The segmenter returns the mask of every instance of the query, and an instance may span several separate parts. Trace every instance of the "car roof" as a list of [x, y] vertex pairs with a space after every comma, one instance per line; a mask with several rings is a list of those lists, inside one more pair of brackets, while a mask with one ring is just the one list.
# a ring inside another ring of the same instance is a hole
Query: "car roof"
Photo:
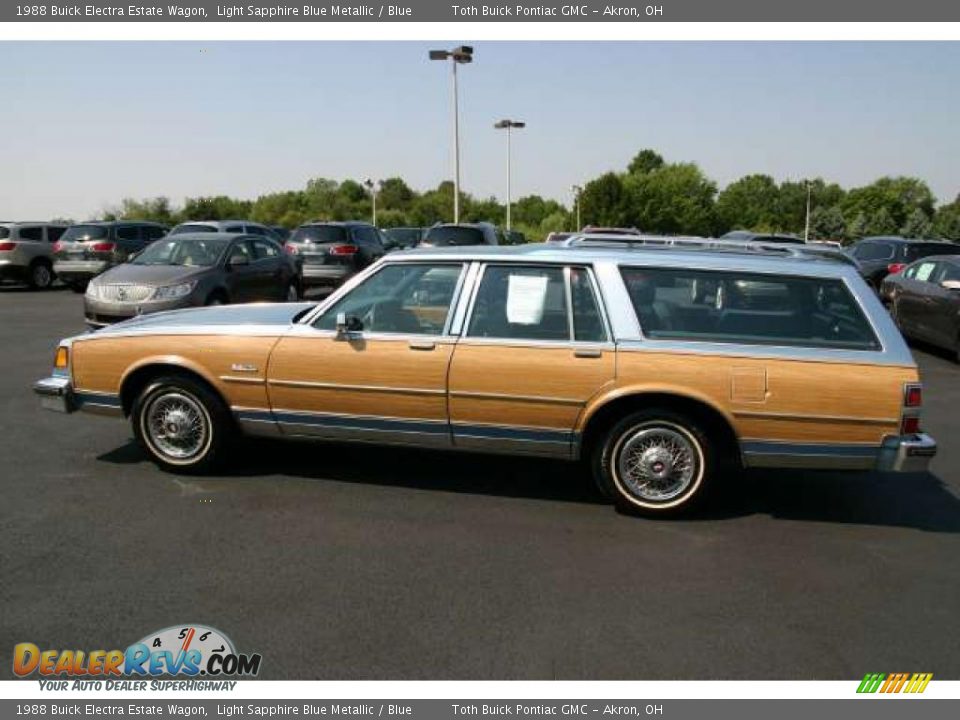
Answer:
[[298, 227], [323, 226], [339, 226], [343, 227], [360, 225], [374, 227], [371, 223], [364, 221], [351, 220], [347, 221], [334, 221], [316, 220], [300, 224]]
[[899, 236], [867, 236], [857, 242], [890, 242], [906, 244], [922, 244], [929, 245], [952, 244], [950, 241], [933, 238], [906, 238]]
[[604, 262], [639, 265], [660, 265], [668, 267], [751, 270], [761, 272], [836, 277], [860, 277], [854, 266], [815, 254], [789, 253], [780, 254], [764, 248], [752, 252], [743, 248], [695, 247], [659, 245], [628, 248], [608, 246], [584, 246], [566, 247], [553, 244], [538, 243], [524, 245], [492, 246], [486, 245], [416, 248], [392, 253], [385, 258], [384, 262], [402, 262], [422, 260], [457, 260], [488, 262], [516, 262], [531, 261], [547, 263], [570, 264]]
[[261, 227], [269, 227], [259, 223], [250, 220], [234, 219], [228, 219], [226, 220], [191, 220], [182, 222], [176, 226], [179, 227], [186, 225], [202, 225], [212, 227], [220, 227], [224, 225], [237, 224], [251, 225]]
[[145, 225], [161, 227], [167, 227], [166, 225], [154, 221], [138, 220], [115, 220], [109, 221], [92, 220], [73, 223], [67, 227], [86, 226], [102, 226], [125, 225]]
[[166, 236], [164, 239], [173, 241], [188, 240], [208, 240], [213, 239], [218, 240], [232, 240], [238, 238], [251, 238], [262, 239], [261, 236], [252, 235], [248, 233], [233, 232], [227, 233], [189, 232]]

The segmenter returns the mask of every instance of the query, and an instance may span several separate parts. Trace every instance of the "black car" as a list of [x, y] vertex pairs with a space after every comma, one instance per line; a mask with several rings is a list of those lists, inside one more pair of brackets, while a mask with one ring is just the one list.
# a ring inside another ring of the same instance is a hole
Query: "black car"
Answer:
[[61, 281], [76, 292], [83, 292], [91, 279], [108, 269], [124, 262], [154, 241], [167, 234], [169, 228], [158, 223], [143, 221], [93, 221], [70, 226], [53, 247], [54, 259], [54, 271]]
[[496, 245], [505, 244], [502, 234], [492, 223], [481, 222], [472, 224], [465, 223], [457, 224], [438, 224], [431, 227], [427, 230], [420, 245], [428, 247], [463, 246], [480, 245]]
[[303, 224], [294, 231], [284, 245], [286, 251], [302, 260], [303, 283], [305, 287], [324, 286], [337, 286], [384, 255], [386, 251], [384, 234], [378, 228], [366, 222], [352, 221], [342, 222], [324, 221]]
[[412, 248], [419, 244], [423, 237], [424, 228], [419, 227], [396, 227], [383, 230], [386, 239], [385, 246], [388, 251]]
[[296, 263], [273, 238], [249, 234], [199, 232], [170, 235], [150, 245], [131, 261], [109, 269], [89, 282], [85, 297], [85, 317], [91, 327], [100, 327], [143, 314], [190, 307], [262, 301], [296, 301], [301, 295], [300, 273]]
[[915, 240], [892, 236], [865, 237], [846, 251], [859, 262], [861, 275], [873, 288], [879, 289], [884, 278], [900, 271], [909, 264], [917, 260], [934, 255], [943, 255], [960, 254], [960, 245], [944, 241], [928, 240]]
[[904, 336], [919, 339], [950, 350], [960, 363], [960, 256], [953, 254], [928, 256], [909, 265], [902, 272], [890, 275], [882, 282], [881, 293], [889, 299], [890, 312]]

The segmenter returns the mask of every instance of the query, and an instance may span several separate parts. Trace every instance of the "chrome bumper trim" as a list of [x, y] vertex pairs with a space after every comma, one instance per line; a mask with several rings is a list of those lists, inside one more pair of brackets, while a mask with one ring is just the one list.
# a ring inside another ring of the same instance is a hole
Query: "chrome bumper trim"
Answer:
[[64, 413], [73, 413], [77, 408], [69, 378], [52, 376], [37, 381], [33, 387], [34, 392], [40, 396], [41, 406], [46, 409]]
[[919, 433], [915, 435], [890, 437], [886, 439], [880, 451], [876, 466], [876, 470], [890, 472], [927, 472], [931, 459], [936, 456], [937, 448], [936, 440], [925, 433]]

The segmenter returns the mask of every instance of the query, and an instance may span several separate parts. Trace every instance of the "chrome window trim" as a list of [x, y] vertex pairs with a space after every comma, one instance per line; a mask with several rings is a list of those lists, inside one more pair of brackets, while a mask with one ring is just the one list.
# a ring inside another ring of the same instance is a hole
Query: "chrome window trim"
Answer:
[[[604, 329], [605, 337], [602, 342], [607, 343], [611, 342], [612, 332], [608, 319], [604, 300], [603, 300], [593, 265], [581, 266], [575, 265], [571, 267], [583, 268], [586, 272], [593, 291], [594, 298], [597, 305], [598, 313], [600, 314]], [[574, 342], [586, 342], [588, 341], [576, 341], [574, 332]], [[572, 302], [571, 304], [571, 316], [572, 314]]]
[[571, 269], [569, 265], [565, 265], [562, 270], [562, 274], [564, 286], [564, 297], [565, 297], [568, 333], [568, 338], [572, 343], [575, 339], [575, 333], [572, 302]]
[[464, 276], [464, 281], [455, 311], [451, 320], [449, 331], [451, 335], [459, 336], [463, 335], [465, 324], [465, 319], [469, 308], [472, 304], [472, 299], [478, 285], [477, 281], [477, 277], [481, 270], [481, 263], [474, 261], [469, 261], [467, 271]]
[[840, 363], [869, 366], [876, 365], [888, 365], [902, 367], [915, 367], [912, 358], [905, 360], [895, 355], [874, 351], [843, 350], [805, 347], [769, 345], [748, 345], [707, 341], [681, 340], [663, 340], [632, 338], [618, 341], [617, 346], [618, 351], [629, 352], [649, 352], [753, 358]]

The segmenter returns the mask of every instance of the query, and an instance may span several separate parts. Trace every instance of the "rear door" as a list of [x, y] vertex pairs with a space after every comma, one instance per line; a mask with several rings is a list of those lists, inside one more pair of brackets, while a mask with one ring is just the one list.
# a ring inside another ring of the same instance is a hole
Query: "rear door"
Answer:
[[449, 409], [454, 445], [464, 448], [569, 457], [575, 445], [577, 420], [585, 405], [602, 387], [615, 379], [615, 352], [590, 268], [584, 266], [491, 264], [484, 267], [460, 339], [453, 354], [449, 378]]
[[266, 300], [286, 300], [286, 279], [284, 275], [284, 261], [279, 247], [275, 243], [265, 238], [257, 237], [249, 241], [253, 248], [254, 260], [258, 281], [258, 289], [259, 299]]
[[943, 287], [941, 283], [948, 281], [960, 282], [960, 264], [941, 260], [926, 294], [927, 314], [926, 312], [928, 331], [930, 340], [940, 346], [951, 350], [960, 348], [960, 334], [958, 334], [958, 317], [960, 317], [960, 291]]
[[[227, 282], [231, 302], [238, 303], [249, 302], [259, 299], [262, 285], [262, 279], [258, 279], [257, 271], [253, 249], [248, 240], [240, 238], [233, 241], [226, 255], [226, 264]], [[246, 259], [244, 263], [232, 262], [237, 258]]]
[[931, 329], [929, 320], [927, 316], [929, 309], [929, 296], [932, 286], [933, 279], [938, 269], [936, 261], [928, 260], [923, 260], [911, 266], [909, 275], [905, 275], [902, 283], [903, 289], [896, 301], [896, 314], [901, 326], [906, 333], [919, 339], [933, 340], [930, 336]]

